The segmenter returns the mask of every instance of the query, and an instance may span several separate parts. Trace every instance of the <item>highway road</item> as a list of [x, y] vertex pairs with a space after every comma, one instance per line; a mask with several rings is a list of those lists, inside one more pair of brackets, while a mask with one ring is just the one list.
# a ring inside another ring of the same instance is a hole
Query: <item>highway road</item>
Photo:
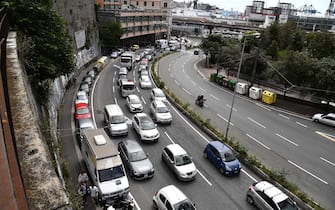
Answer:
[[[178, 186], [195, 204], [197, 209], [208, 210], [231, 209], [254, 209], [246, 201], [246, 192], [250, 184], [259, 178], [242, 165], [243, 170], [239, 176], [235, 177], [225, 177], [211, 164], [203, 157], [202, 153], [205, 146], [211, 139], [195, 127], [170, 105], [171, 112], [173, 116], [173, 121], [171, 125], [157, 125], [161, 136], [158, 142], [150, 144], [142, 144], [144, 149], [148, 154], [155, 167], [155, 174], [152, 179], [141, 181], [137, 181], [130, 179], [130, 190], [137, 203], [138, 209], [148, 210], [152, 208], [152, 198], [155, 192], [164, 186], [171, 184]], [[125, 105], [125, 99], [120, 96], [117, 80], [118, 61], [114, 60], [101, 72], [93, 89], [91, 98], [94, 112], [94, 118], [98, 128], [104, 127], [103, 118], [103, 109], [106, 104], [117, 103], [119, 104], [129, 119], [129, 133], [127, 137], [111, 138], [116, 145], [121, 141], [125, 139], [134, 139], [139, 140], [131, 126], [131, 120], [132, 115], [127, 109]], [[163, 148], [167, 145], [173, 143], [179, 143], [192, 157], [198, 170], [198, 174], [196, 180], [189, 182], [182, 182], [177, 179], [161, 160], [161, 153]], [[141, 89], [138, 87], [136, 93], [143, 101], [144, 105], [144, 112], [149, 113], [150, 93], [149, 89]], [[136, 70], [128, 72], [128, 77], [134, 79], [138, 85], [137, 74]]]
[[[280, 110], [257, 101], [248, 98], [244, 96], [236, 95], [229, 131], [229, 136], [233, 137], [237, 140], [268, 167], [278, 171], [283, 171], [286, 175], [289, 181], [296, 184], [302, 191], [306, 193], [318, 203], [327, 209], [333, 209], [335, 205], [335, 183], [334, 179], [335, 175], [335, 130], [331, 127], [314, 123], [308, 118]], [[189, 103], [191, 108], [199, 113], [206, 119], [210, 119], [210, 122], [219, 130], [225, 134], [232, 101], [232, 92], [217, 86], [211, 83], [201, 75], [196, 67], [195, 63], [201, 59], [202, 55], [195, 55], [190, 51], [183, 51], [167, 56], [160, 60], [159, 65], [159, 75], [165, 83], [167, 87], [186, 103]], [[194, 103], [196, 96], [200, 94], [204, 94], [207, 100], [204, 108], [197, 107]]]

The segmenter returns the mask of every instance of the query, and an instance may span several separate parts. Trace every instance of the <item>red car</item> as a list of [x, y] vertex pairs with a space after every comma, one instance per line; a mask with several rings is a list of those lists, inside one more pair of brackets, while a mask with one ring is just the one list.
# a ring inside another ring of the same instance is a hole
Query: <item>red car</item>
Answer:
[[75, 111], [74, 115], [75, 119], [76, 119], [91, 118], [91, 113], [89, 108], [87, 104], [85, 103], [79, 103], [75, 105]]

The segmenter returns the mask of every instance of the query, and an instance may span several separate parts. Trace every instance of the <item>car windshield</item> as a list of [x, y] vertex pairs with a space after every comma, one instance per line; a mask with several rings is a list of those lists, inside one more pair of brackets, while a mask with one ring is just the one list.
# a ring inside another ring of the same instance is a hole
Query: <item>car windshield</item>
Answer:
[[141, 70], [141, 75], [148, 75], [148, 71], [144, 70], [142, 72]]
[[281, 210], [297, 210], [297, 208], [296, 206], [293, 202], [293, 201], [289, 199], [286, 199], [278, 203], [278, 207], [279, 206]]
[[150, 82], [150, 81], [149, 77], [142, 77], [142, 81], [145, 82]]
[[118, 178], [119, 178], [125, 175], [123, 170], [122, 166], [116, 166], [116, 167], [100, 170], [98, 170], [99, 180], [99, 182], [103, 182], [112, 180]]
[[122, 89], [125, 90], [134, 90], [135, 88], [135, 86], [133, 85], [122, 85]]
[[141, 103], [140, 99], [136, 97], [137, 98], [131, 98], [130, 101], [131, 104], [140, 104]]
[[167, 107], [163, 106], [161, 107], [157, 107], [157, 112], [160, 113], [168, 113], [169, 111]]
[[155, 127], [155, 123], [154, 125], [153, 121], [147, 118], [142, 118], [141, 121], [141, 129], [143, 130], [147, 130], [154, 129]]
[[87, 96], [85, 95], [77, 95], [77, 99], [80, 100], [86, 100], [87, 98]]
[[177, 210], [195, 210], [195, 208], [191, 202], [189, 202], [191, 201], [187, 199], [187, 200], [182, 201], [174, 205], [174, 208]]
[[113, 116], [111, 119], [111, 123], [114, 124], [121, 123], [125, 122], [126, 119], [125, 118], [123, 115], [118, 115], [120, 116]]
[[180, 166], [185, 165], [192, 163], [192, 162], [191, 158], [187, 155], [183, 155], [179, 156], [176, 156], [175, 158], [176, 166]]
[[83, 89], [81, 90], [85, 89], [89, 89], [89, 86], [86, 82], [85, 84], [81, 84], [80, 89]]
[[79, 115], [84, 114], [88, 114], [89, 113], [89, 109], [87, 108], [81, 108], [77, 110], [77, 114], [81, 114]]
[[137, 151], [135, 152], [129, 153], [129, 160], [132, 161], [139, 161], [143, 160], [147, 158], [147, 156], [144, 152], [143, 150], [139, 150], [141, 151]]
[[164, 93], [161, 91], [156, 91], [155, 94], [156, 97], [165, 97]]
[[235, 160], [236, 158], [232, 153], [231, 151], [228, 151], [224, 153], [221, 153], [221, 158], [222, 156], [223, 161], [230, 162]]

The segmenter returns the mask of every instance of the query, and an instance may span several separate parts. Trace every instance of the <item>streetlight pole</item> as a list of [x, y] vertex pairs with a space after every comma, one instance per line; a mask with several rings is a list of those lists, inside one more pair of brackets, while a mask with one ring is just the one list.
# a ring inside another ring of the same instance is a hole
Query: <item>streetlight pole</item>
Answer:
[[[236, 94], [236, 86], [234, 89], [232, 102], [231, 104], [229, 116], [228, 120], [227, 125], [225, 136], [225, 138], [228, 138], [228, 134], [230, 125], [231, 118], [233, 110], [234, 103]], [[243, 59], [244, 51], [246, 43], [246, 37], [244, 37], [243, 45], [242, 50], [242, 51], [239, 64], [237, 75], [237, 79], [236, 84], [238, 83], [239, 79], [239, 77], [241, 69]]]

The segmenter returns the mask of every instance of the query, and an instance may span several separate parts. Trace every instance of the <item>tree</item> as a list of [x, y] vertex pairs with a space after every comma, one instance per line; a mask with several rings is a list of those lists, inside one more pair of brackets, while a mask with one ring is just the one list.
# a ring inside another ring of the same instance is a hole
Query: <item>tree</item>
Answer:
[[268, 53], [266, 54], [272, 57], [272, 59], [277, 60], [278, 56], [278, 53], [279, 49], [277, 41], [273, 40], [267, 49], [266, 53]]
[[310, 33], [306, 35], [307, 47], [308, 51], [311, 53], [312, 57], [320, 59], [326, 57], [335, 57], [335, 38], [333, 34], [329, 32], [317, 32], [315, 33]]
[[103, 47], [109, 48], [117, 46], [120, 44], [120, 39], [124, 33], [124, 31], [121, 27], [121, 23], [118, 21], [112, 21], [107, 24], [107, 26], [103, 27], [100, 28], [100, 36]]

